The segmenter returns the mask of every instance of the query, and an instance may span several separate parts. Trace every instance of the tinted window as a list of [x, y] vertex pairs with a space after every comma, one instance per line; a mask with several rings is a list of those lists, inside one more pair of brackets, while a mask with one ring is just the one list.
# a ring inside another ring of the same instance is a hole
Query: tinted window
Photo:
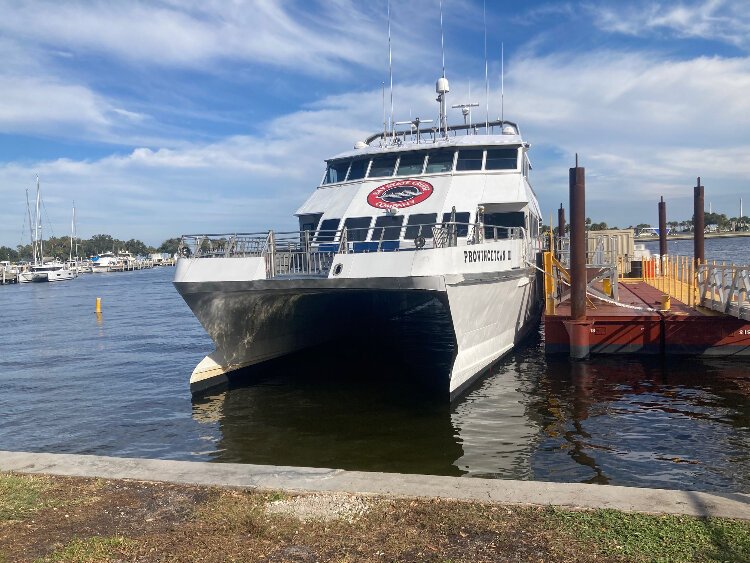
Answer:
[[386, 215], [377, 217], [375, 223], [371, 240], [399, 240], [404, 217], [400, 215], [398, 216], [392, 216]]
[[315, 242], [329, 242], [334, 240], [340, 221], [340, 218], [336, 218], [332, 219], [326, 219], [321, 222], [319, 229], [315, 237]]
[[347, 241], [351, 242], [356, 241], [366, 241], [368, 229], [372, 220], [372, 217], [355, 217], [353, 218], [347, 218], [344, 223], [344, 228], [347, 229]]
[[340, 182], [344, 181], [349, 165], [349, 161], [329, 162], [323, 184], [328, 184]]
[[350, 181], [354, 180], [358, 180], [364, 178], [369, 164], [369, 159], [356, 159], [352, 161], [351, 166], [347, 180]]
[[459, 150], [456, 168], [457, 171], [462, 171], [481, 170], [482, 164], [483, 150]]
[[508, 238], [508, 231], [504, 228], [496, 228], [490, 226], [504, 227], [525, 227], [525, 217], [523, 212], [505, 212], [503, 213], [486, 213], [484, 217], [484, 224], [489, 226], [485, 226], [485, 239], [498, 238]]
[[515, 148], [502, 148], [498, 149], [488, 149], [485, 170], [517, 169], [517, 162], [518, 150]]
[[425, 157], [425, 152], [419, 152], [414, 154], [403, 154], [401, 156], [397, 173], [399, 176], [406, 175], [418, 175], [422, 173]]
[[405, 236], [406, 239], [413, 239], [420, 235], [429, 240], [433, 236], [432, 227], [436, 222], [437, 214], [415, 214], [409, 216]]
[[[457, 236], [463, 237], [468, 235], [468, 225], [470, 217], [470, 212], [455, 212], [455, 223], [459, 223], [456, 226], [457, 232]], [[451, 213], [443, 213], [443, 222], [446, 223], [451, 221]]]
[[370, 170], [368, 177], [388, 177], [393, 175], [397, 156], [395, 155], [388, 155], [374, 158]]
[[452, 169], [455, 151], [451, 150], [439, 150], [435, 151], [431, 151], [428, 155], [428, 161], [425, 173], [433, 173], [448, 172]]

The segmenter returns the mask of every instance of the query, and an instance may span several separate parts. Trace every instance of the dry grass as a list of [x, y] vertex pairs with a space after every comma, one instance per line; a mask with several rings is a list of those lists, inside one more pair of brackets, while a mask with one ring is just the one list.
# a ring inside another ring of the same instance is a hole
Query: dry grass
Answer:
[[0, 521], [0, 561], [140, 561], [370, 562], [608, 561], [627, 560], [739, 560], [750, 551], [750, 522], [630, 515], [612, 511], [587, 512], [441, 500], [397, 499], [336, 493], [300, 495], [128, 481], [0, 475], [6, 485], [0, 491], [0, 507], [13, 506], [13, 518]]

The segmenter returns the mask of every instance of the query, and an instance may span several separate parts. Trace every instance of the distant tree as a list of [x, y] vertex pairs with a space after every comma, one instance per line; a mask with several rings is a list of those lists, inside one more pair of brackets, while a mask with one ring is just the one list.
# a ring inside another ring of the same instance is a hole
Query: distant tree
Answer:
[[606, 230], [608, 229], [607, 224], [606, 222], [601, 222], [599, 223], [590, 223], [589, 225], [589, 229], [595, 231]]
[[166, 253], [172, 255], [176, 253], [180, 244], [181, 240], [180, 238], [171, 238], [166, 240], [157, 248], [157, 252]]
[[131, 239], [124, 244], [124, 249], [126, 249], [132, 254], [136, 256], [146, 256], [151, 253], [155, 250], [153, 248], [146, 245], [141, 240]]
[[0, 249], [0, 260], [5, 261], [9, 261], [14, 262], [18, 261], [18, 251], [6, 246], [2, 246]]

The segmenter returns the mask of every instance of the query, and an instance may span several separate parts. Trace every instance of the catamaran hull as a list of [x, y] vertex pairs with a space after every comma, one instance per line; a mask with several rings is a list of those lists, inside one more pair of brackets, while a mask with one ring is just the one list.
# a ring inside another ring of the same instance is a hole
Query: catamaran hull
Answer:
[[[423, 335], [421, 345], [430, 346], [436, 341], [445, 342], [453, 349], [452, 368], [445, 381], [440, 383], [452, 399], [458, 396], [491, 364], [510, 350], [539, 319], [533, 272], [529, 270], [515, 270], [507, 272], [470, 276], [437, 276], [414, 278], [263, 280], [248, 282], [175, 282], [175, 286], [215, 344], [216, 350], [204, 358], [194, 370], [190, 380], [191, 391], [195, 393], [229, 382], [232, 373], [242, 368], [328, 342], [371, 347], [384, 324], [395, 322], [414, 322], [421, 308], [431, 303], [441, 310], [446, 322], [441, 323], [432, 318], [424, 329], [410, 332]], [[421, 342], [413, 342], [416, 349]]]

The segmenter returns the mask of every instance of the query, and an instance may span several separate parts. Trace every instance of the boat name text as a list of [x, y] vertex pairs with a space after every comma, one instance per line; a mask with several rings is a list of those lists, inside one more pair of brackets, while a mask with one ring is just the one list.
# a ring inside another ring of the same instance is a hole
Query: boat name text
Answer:
[[509, 260], [511, 259], [511, 254], [510, 250], [480, 250], [476, 251], [464, 251], [464, 255], [465, 263], [484, 262], [495, 262]]

